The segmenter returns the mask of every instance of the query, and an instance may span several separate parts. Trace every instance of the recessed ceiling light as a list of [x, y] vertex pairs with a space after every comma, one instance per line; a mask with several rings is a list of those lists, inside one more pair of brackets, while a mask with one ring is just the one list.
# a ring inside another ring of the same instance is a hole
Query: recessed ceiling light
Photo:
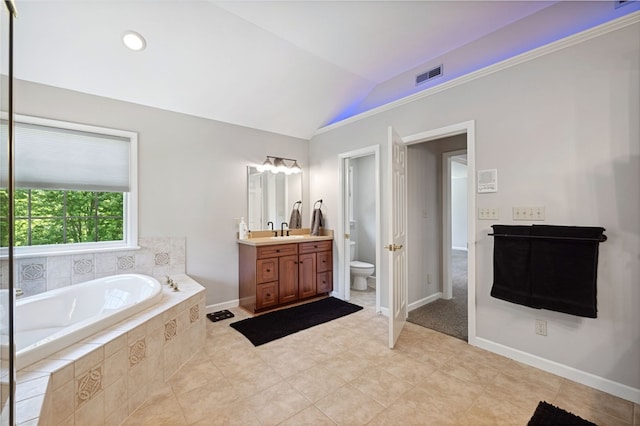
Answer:
[[146, 45], [146, 40], [139, 33], [132, 31], [127, 31], [123, 36], [123, 41], [126, 46], [130, 49], [136, 51], [140, 51], [145, 49]]

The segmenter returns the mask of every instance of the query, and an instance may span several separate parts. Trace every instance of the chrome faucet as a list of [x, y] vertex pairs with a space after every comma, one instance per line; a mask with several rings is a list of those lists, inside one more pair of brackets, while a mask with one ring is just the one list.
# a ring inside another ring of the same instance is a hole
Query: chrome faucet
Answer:
[[277, 231], [274, 231], [274, 223], [272, 221], [268, 221], [267, 223], [268, 227], [269, 225], [271, 230], [272, 231], [274, 232], [274, 236], [277, 236]]
[[[283, 236], [284, 236], [284, 226], [287, 226], [287, 229], [288, 227], [288, 223], [286, 222], [282, 222], [281, 225], [281, 231], [280, 235]], [[287, 230], [287, 237], [289, 234], [289, 229], [288, 229]]]

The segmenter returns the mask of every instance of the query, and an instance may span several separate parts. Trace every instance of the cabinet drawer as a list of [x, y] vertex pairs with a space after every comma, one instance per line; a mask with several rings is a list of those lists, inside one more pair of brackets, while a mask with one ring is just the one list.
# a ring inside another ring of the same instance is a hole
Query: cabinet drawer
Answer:
[[279, 245], [267, 246], [261, 246], [257, 248], [257, 258], [262, 258], [277, 257], [295, 254], [299, 253], [297, 244], [277, 244]]
[[256, 262], [256, 280], [258, 284], [265, 283], [278, 280], [278, 258], [270, 258], [266, 259], [258, 259]]
[[323, 272], [332, 270], [332, 251], [327, 251], [323, 252], [317, 252], [317, 272]]
[[310, 253], [315, 252], [326, 251], [331, 250], [332, 244], [332, 240], [328, 240], [324, 241], [319, 241], [300, 243], [299, 246], [299, 253]]
[[317, 294], [327, 293], [332, 291], [333, 287], [332, 277], [332, 273], [329, 271], [326, 272], [318, 273], [316, 282]]
[[278, 282], [272, 282], [270, 283], [260, 284], [256, 286], [256, 309], [261, 309], [277, 305], [278, 303]]

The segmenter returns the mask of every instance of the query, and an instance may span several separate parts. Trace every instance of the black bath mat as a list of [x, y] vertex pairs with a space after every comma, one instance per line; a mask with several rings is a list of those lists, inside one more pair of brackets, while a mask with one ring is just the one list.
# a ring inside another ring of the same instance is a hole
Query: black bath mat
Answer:
[[228, 310], [223, 310], [207, 314], [207, 318], [213, 322], [215, 322], [229, 318], [235, 317], [233, 316], [235, 315]]
[[363, 307], [331, 297], [324, 299], [246, 319], [229, 325], [244, 335], [256, 346], [261, 345], [311, 327], [345, 316], [363, 309]]
[[580, 417], [548, 403], [544, 401], [540, 401], [533, 415], [529, 421], [527, 426], [597, 426], [597, 425]]

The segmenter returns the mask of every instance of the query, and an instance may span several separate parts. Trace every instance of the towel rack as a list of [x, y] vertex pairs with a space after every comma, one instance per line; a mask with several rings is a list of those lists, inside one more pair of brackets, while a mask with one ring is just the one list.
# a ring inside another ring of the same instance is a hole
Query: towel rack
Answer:
[[[292, 209], [295, 209], [301, 207], [302, 203], [302, 201], [297, 201], [293, 203]], [[296, 207], [297, 205], [301, 205], [297, 207]]]
[[317, 206], [319, 202], [320, 206], [321, 207], [323, 203], [323, 201], [323, 200], [321, 199], [317, 200], [314, 204], [314, 209], [318, 208]]
[[571, 237], [555, 236], [549, 236], [527, 235], [508, 234], [498, 233], [489, 233], [488, 236], [500, 237], [517, 238], [536, 239], [559, 240], [584, 241], [590, 241], [603, 242], [607, 241], [607, 236], [603, 234], [600, 238]]

